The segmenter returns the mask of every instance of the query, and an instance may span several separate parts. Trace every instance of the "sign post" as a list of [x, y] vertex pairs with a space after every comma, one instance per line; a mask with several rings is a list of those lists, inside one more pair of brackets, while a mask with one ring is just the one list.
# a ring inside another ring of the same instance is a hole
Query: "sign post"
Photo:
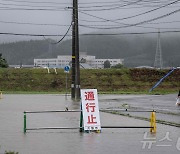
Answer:
[[64, 69], [65, 74], [66, 72], [66, 92], [65, 97], [67, 101], [67, 90], [68, 86], [67, 88], [68, 81], [68, 77], [67, 74], [69, 73], [70, 67], [69, 66], [65, 66]]
[[81, 100], [82, 106], [83, 118], [84, 130], [87, 131], [98, 131], [96, 130], [100, 131], [101, 129], [100, 120], [99, 111], [98, 98], [97, 93], [97, 89], [81, 89]]

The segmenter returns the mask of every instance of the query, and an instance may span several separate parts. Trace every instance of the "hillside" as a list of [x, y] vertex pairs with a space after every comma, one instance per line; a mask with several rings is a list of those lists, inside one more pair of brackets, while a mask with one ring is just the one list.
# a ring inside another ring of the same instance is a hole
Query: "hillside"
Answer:
[[[170, 70], [141, 69], [93, 69], [91, 70], [81, 69], [81, 89], [92, 88], [96, 88], [99, 92], [118, 93], [136, 93], [134, 92], [141, 93], [148, 93], [149, 89], [161, 78]], [[56, 74], [52, 68], [49, 75], [46, 69], [16, 69], [8, 68], [4, 69], [0, 68], [0, 86], [2, 91], [8, 91], [15, 92], [19, 91], [38, 92], [54, 92], [58, 93], [66, 91], [65, 86], [66, 88], [66, 73], [64, 73], [63, 69], [58, 69]], [[180, 87], [179, 77], [180, 75], [180, 69], [174, 71], [171, 75], [162, 82], [162, 84], [155, 89], [155, 93], [173, 93], [178, 91]], [[68, 90], [70, 93], [71, 79], [71, 73], [68, 73]]]
[[[146, 65], [153, 66], [156, 49], [157, 38], [152, 37], [138, 36], [124, 36], [120, 37], [108, 36], [80, 36], [80, 52], [86, 52], [90, 55], [94, 55], [98, 58], [125, 58], [125, 66], [132, 67], [142, 65]], [[25, 41], [3, 44], [0, 45], [0, 53], [2, 53], [4, 58], [6, 59], [10, 65], [15, 64], [17, 65], [21, 63], [24, 64], [33, 64], [33, 58], [55, 58], [59, 55], [71, 55], [71, 40], [67, 40], [57, 45], [49, 44], [50, 40], [32, 40], [30, 41]], [[175, 67], [180, 65], [180, 36], [173, 36], [169, 37], [165, 36], [167, 37], [162, 37], [161, 42], [163, 61], [164, 66], [173, 66]]]

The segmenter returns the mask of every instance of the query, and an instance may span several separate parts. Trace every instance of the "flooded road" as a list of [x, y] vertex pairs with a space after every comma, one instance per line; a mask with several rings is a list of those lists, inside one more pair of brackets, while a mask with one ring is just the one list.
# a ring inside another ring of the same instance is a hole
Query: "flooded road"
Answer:
[[[171, 153], [176, 154], [180, 153], [180, 132], [178, 127], [169, 126], [167, 125], [157, 124], [157, 134], [150, 134], [148, 129], [102, 129], [102, 133], [81, 133], [77, 130], [50, 130], [28, 131], [25, 135], [23, 132], [23, 112], [26, 111], [60, 110], [64, 110], [67, 106], [71, 109], [79, 109], [79, 102], [75, 103], [71, 101], [70, 97], [66, 100], [64, 95], [3, 95], [3, 99], [0, 99], [0, 154], [4, 154], [5, 150], [19, 152], [19, 154], [71, 154], [69, 153], [78, 154], [97, 154], [101, 153], [106, 154], [112, 153], [113, 154], [121, 153], [126, 154], [139, 154], [143, 153], [158, 154], [160, 153], [167, 154]], [[138, 95], [99, 95], [99, 104], [100, 108], [120, 108], [124, 107], [124, 104], [136, 108], [148, 108], [152, 109], [152, 104], [154, 109], [165, 110], [169, 110], [175, 114], [172, 120], [179, 124], [179, 117], [178, 115], [180, 110], [174, 106], [175, 102], [175, 95], [156, 96]], [[27, 114], [27, 128], [48, 127], [79, 127], [79, 113], [43, 113], [41, 114]], [[106, 126], [149, 126], [149, 122], [132, 118], [100, 112], [101, 125]]]
[[[177, 95], [171, 94], [168, 95], [113, 95], [109, 96], [101, 95], [100, 97], [100, 101], [104, 103], [100, 103], [104, 106], [103, 107], [112, 109], [113, 108], [126, 109], [124, 108], [135, 110], [155, 110], [157, 111], [156, 116], [157, 114], [157, 120], [163, 121], [169, 123], [180, 126], [180, 107], [176, 106], [175, 104]], [[150, 118], [149, 113], [126, 113], [132, 116]]]

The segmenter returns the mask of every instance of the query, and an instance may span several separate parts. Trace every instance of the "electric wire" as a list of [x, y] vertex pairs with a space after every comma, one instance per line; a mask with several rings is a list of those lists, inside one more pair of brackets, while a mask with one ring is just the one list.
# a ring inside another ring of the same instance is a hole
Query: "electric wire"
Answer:
[[100, 5], [86, 6], [79, 6], [79, 8], [96, 8], [109, 7], [113, 7], [118, 5], [122, 7], [132, 5], [140, 2], [144, 0], [138, 0], [134, 2], [130, 2], [123, 4], [116, 3], [116, 4]]
[[[35, 34], [21, 33], [16, 33], [4, 32], [0, 32], [0, 35], [9, 35], [22, 36], [29, 36], [42, 37], [46, 37], [44, 36], [49, 37], [56, 36], [54, 37], [64, 36], [64, 35], [58, 34]], [[70, 35], [66, 35], [67, 36], [72, 36]]]
[[116, 21], [128, 19], [136, 17], [150, 13], [158, 10], [168, 6], [176, 3], [180, 1], [180, 0], [175, 0], [177, 1], [174, 1], [165, 5], [159, 7], [145, 12], [131, 16], [118, 19], [113, 20]]
[[22, 11], [26, 10], [27, 11], [69, 11], [69, 10], [65, 8], [67, 7], [63, 8], [48, 8], [50, 9], [46, 8], [36, 8], [38, 9], [34, 8], [20, 8], [6, 7], [0, 7], [0, 10], [7, 10], [12, 11], [17, 10]]
[[[127, 35], [140, 35], [153, 34], [157, 34], [160, 32], [156, 31], [153, 31], [149, 32], [138, 32], [124, 33], [97, 33], [83, 34], [80, 35], [84, 36], [112, 36]], [[161, 31], [162, 34], [171, 33], [180, 33], [180, 30], [176, 30], [172, 31]]]
[[[4, 21], [0, 20], [0, 23], [8, 24], [12, 24], [25, 25], [41, 26], [50, 26], [65, 27], [69, 27], [69, 25], [54, 24], [49, 24], [41, 23], [43, 24], [37, 23], [23, 22], [6, 21]], [[151, 25], [164, 24], [170, 24], [179, 23], [180, 21], [168, 21], [170, 22], [165, 22], [151, 23], [146, 23]], [[91, 25], [87, 24], [89, 25], [79, 24], [79, 26], [103, 26], [108, 27], [110, 26], [115, 27], [118, 25], [104, 25], [106, 24], [102, 25]], [[170, 28], [164, 28], [164, 29], [168, 29]], [[163, 28], [159, 28], [159, 29], [163, 29]], [[179, 28], [175, 28], [174, 29], [178, 29]], [[172, 29], [174, 28], [172, 28], [169, 29]]]
[[[121, 35], [137, 35], [152, 34], [157, 34], [160, 32], [156, 31], [152, 31], [148, 32], [139, 32], [123, 33], [91, 33], [79, 34], [82, 36], [96, 36], [94, 35], [103, 36], [109, 36], [118, 35], [116, 36]], [[57, 36], [63, 36], [65, 35], [55, 34], [57, 35], [53, 34], [35, 34], [19, 33], [12, 33], [0, 32], [0, 35], [8, 35], [23, 36], [30, 36], [43, 37], [48, 36], [46, 37]], [[171, 31], [161, 31], [162, 34], [165, 33], [163, 34], [168, 33], [180, 33], [180, 30], [175, 30]], [[68, 35], [68, 34], [65, 36], [71, 36], [73, 35]]]
[[0, 23], [10, 24], [14, 24], [25, 25], [29, 25], [42, 26], [56, 26], [61, 27], [63, 26], [66, 27], [70, 25], [66, 25], [54, 24], [49, 24], [41, 23], [43, 24], [39, 23], [35, 23], [25, 22], [20, 22], [8, 21], [4, 21], [0, 20]]
[[[41, 26], [50, 26], [65, 27], [69, 27], [69, 25], [65, 25], [55, 24], [44, 24], [34, 23], [30, 23], [16, 22], [0, 21], [0, 23], [11, 24], [26, 25]], [[79, 26], [83, 27], [90, 26], [94, 26], [98, 27], [99, 26], [103, 26], [107, 27], [111, 26], [115, 28], [116, 28], [117, 25], [89, 25], [79, 24]], [[163, 24], [161, 23], [165, 24], [169, 24], [176, 23], [180, 22], [180, 21], [174, 21], [170, 22], [166, 22], [154, 23], [147, 23], [150, 24]], [[160, 29], [180, 29], [180, 28], [161, 28], [163, 27], [159, 28]]]
[[[125, 7], [127, 8], [125, 9], [129, 9], [127, 7], [131, 6], [131, 5], [135, 4], [140, 6], [137, 7], [136, 5], [136, 8], [143, 8], [145, 6], [141, 6], [143, 2], [146, 2], [143, 0], [139, 1], [134, 1], [136, 2], [129, 1], [131, 2], [127, 1], [129, 3], [121, 4], [122, 5], [118, 4], [105, 5], [101, 5], [97, 6], [98, 5], [94, 6], [83, 6], [81, 7], [81, 6], [78, 8], [90, 8], [88, 9], [90, 10], [84, 9], [85, 10], [80, 9], [83, 11], [98, 11], [107, 10], [111, 10], [115, 9], [116, 7], [115, 8], [112, 6], [118, 6], [117, 8], [121, 8]], [[163, 3], [159, 3], [159, 5], [151, 6], [153, 5], [147, 7], [157, 7], [161, 6], [170, 2], [171, 1], [167, 1]], [[102, 8], [103, 7], [112, 7], [114, 8], [99, 9], [100, 10], [95, 9], [89, 9], [91, 8]], [[153, 2], [151, 1], [150, 1], [151, 3]]]
[[[49, 2], [38, 2], [22, 1], [18, 1], [8, 0], [8, 1], [6, 0], [6, 2], [22, 2], [20, 3], [24, 2], [33, 4], [37, 4], [37, 3], [42, 5], [43, 4], [54, 4], [54, 6], [38, 6], [23, 4], [15, 4], [5, 3], [7, 4], [3, 3], [0, 3], [2, 5], [18, 6], [34, 7], [55, 7], [56, 10], [58, 4], [59, 5], [69, 5], [69, 3], [65, 3]], [[113, 2], [108, 5], [88, 6], [79, 6], [79, 8], [94, 8], [94, 7], [96, 8], [101, 7], [99, 8], [106, 7], [110, 7], [119, 5], [117, 6], [119, 7], [111, 8], [107, 8], [103, 10], [109, 10], [121, 7], [129, 6], [134, 4], [138, 5], [136, 4], [140, 5], [142, 1], [143, 2], [147, 2], [146, 3], [148, 2], [143, 0], [138, 0], [136, 1], [126, 1], [126, 3], [125, 4], [121, 4], [120, 6], [119, 1], [114, 4]], [[25, 8], [18, 8], [21, 9], [27, 9]], [[96, 10], [88, 10], [90, 11], [94, 11]], [[86, 10], [81, 10], [84, 11], [88, 11]], [[96, 11], [101, 11], [102, 10], [98, 10]], [[0, 1], [5, 1], [3, 0], [2, 0]], [[10, 7], [9, 8], [10, 10]]]
[[[83, 27], [94, 29], [110, 29], [123, 28], [132, 27], [132, 25], [130, 24], [123, 23], [121, 22], [122, 23], [115, 21], [111, 20], [96, 16], [89, 14], [85, 12], [79, 11], [81, 13], [95, 18], [100, 19], [104, 21], [112, 22], [117, 24], [121, 24], [124, 26], [118, 27], [114, 28], [116, 27], [102, 28], [101, 28], [90, 26], [85, 26]], [[145, 26], [147, 27], [143, 26], [135, 25], [134, 26], [138, 27], [145, 28], [158, 29], [154, 27], [149, 27]]]
[[[122, 20], [129, 19], [143, 15], [153, 12], [166, 7], [179, 2], [180, 0], [175, 0], [177, 1], [174, 1], [170, 3], [163, 5], [159, 7], [145, 12], [131, 16], [126, 17], [112, 20], [110, 21], [117, 21]], [[84, 20], [82, 21], [91, 22], [100, 22], [98, 21], [92, 21]], [[108, 22], [106, 21], [101, 21], [104, 22]]]
[[[2, 5], [19, 6], [17, 7], [21, 6], [19, 7], [23, 6], [28, 7], [37, 7], [40, 9], [25, 8], [10, 7], [0, 7], [2, 11], [3, 10], [43, 10], [52, 11], [56, 11], [60, 9], [65, 9], [65, 7], [58, 8], [57, 5], [55, 8], [52, 6], [36, 6], [28, 5], [24, 5], [20, 4], [22, 5], [16, 4], [8, 4], [0, 3]], [[127, 6], [138, 3], [139, 2], [144, 1], [142, 0], [138, 0], [134, 2], [130, 2], [126, 4], [118, 6], [119, 7], [109, 8], [98, 10], [100, 11], [104, 10], [108, 10], [117, 9], [121, 7]], [[42, 7], [53, 7], [53, 8], [46, 9], [44, 8], [40, 8]], [[103, 6], [91, 6], [94, 7], [105, 7]], [[114, 5], [112, 6], [116, 6], [118, 5]], [[111, 6], [113, 5], [108, 5]], [[79, 8], [81, 8], [80, 6]]]
[[[130, 6], [134, 4], [138, 5], [145, 4], [151, 4], [151, 2], [160, 5], [159, 7], [142, 13], [131, 16], [113, 20], [111, 20], [103, 18], [93, 15], [87, 13], [81, 10], [78, 11], [81, 13], [101, 20], [103, 21], [96, 21], [99, 22], [112, 22], [114, 23], [123, 25], [124, 26], [113, 25], [113, 27], [106, 27], [109, 25], [89, 25], [79, 24], [79, 26], [88, 28], [97, 29], [115, 29], [133, 27], [133, 26], [145, 28], [150, 28], [157, 29], [159, 28], [151, 27], [140, 26], [138, 25], [147, 24], [161, 24], [159, 23], [150, 23], [152, 22], [169, 16], [179, 12], [180, 10], [180, 9], [178, 9], [169, 13], [160, 16], [147, 20], [132, 24], [121, 23], [115, 21], [128, 19], [140, 16], [157, 10], [162, 8], [166, 8], [173, 4], [177, 4], [180, 0], [173, 1], [167, 4], [164, 3], [166, 2], [164, 1], [160, 1], [152, 0], [153, 1], [147, 0], [138, 0], [134, 1], [124, 1], [104, 2], [99, 2], [99, 4], [109, 4], [107, 5], [94, 5], [94, 2], [80, 3], [78, 3], [82, 5], [93, 4], [93, 6], [84, 6], [84, 8], [99, 7], [112, 6], [116, 5], [114, 3], [120, 4], [118, 3], [123, 2], [124, 2], [124, 4], [120, 6], [126, 5], [130, 5]], [[29, 34], [9, 33], [0, 33], [0, 35], [8, 35], [35, 36], [39, 36], [43, 37], [48, 36], [62, 36], [62, 40], [67, 36], [71, 36], [73, 35], [68, 35], [68, 33], [72, 25], [72, 22], [70, 26], [69, 25], [48, 24], [25, 23], [17, 22], [0, 21], [2, 23], [24, 24], [29, 25], [33, 25], [56, 26], [69, 26], [69, 27], [65, 35], [56, 35], [36, 34]], [[4, 7], [0, 7], [0, 9], [21, 10], [37, 10], [56, 11], [65, 11], [65, 8], [37, 8], [39, 9], [31, 8], [18, 8]], [[64, 3], [48, 2], [38, 1], [34, 2], [19, 0], [0, 0], [2, 1], [15, 2], [19, 2], [39, 4], [56, 4], [54, 5], [61, 4], [71, 4], [69, 3]], [[34, 6], [22, 5], [20, 6], [37, 7], [52, 7], [50, 6]], [[180, 32], [175, 30], [173, 31], [164, 31], [164, 33], [176, 32]], [[164, 29], [180, 29], [178, 28], [161, 28]], [[131, 34], [147, 34], [145, 33], [128, 33]], [[19, 6], [15, 3], [14, 6]], [[105, 27], [98, 27], [100, 26], [107, 26]], [[80, 19], [78, 20], [82, 21], [84, 20]], [[58, 42], [60, 41], [61, 43], [61, 38]], [[85, 20], [83, 21], [87, 21], [89, 20]], [[167, 22], [165, 23], [169, 23], [171, 22]], [[152, 32], [148, 32], [146, 33], [150, 33]], [[170, 1], [166, 1], [167, 2], [169, 2]], [[9, 5], [8, 4], [4, 4], [7, 5]], [[13, 5], [13, 4], [9, 4], [11, 5]], [[109, 9], [111, 8], [106, 8]]]
[[[176, 10], [171, 12], [158, 17], [147, 20], [133, 24], [118, 23], [120, 24], [124, 24], [124, 26], [118, 27], [110, 27], [106, 28], [108, 27], [105, 28], [101, 27], [102, 28], [98, 27], [88, 26], [84, 26], [84, 27], [96, 29], [113, 29], [126, 28], [140, 25], [150, 22], [161, 19], [174, 14], [179, 12], [180, 10], [180, 9], [178, 9]], [[106, 20], [104, 21], [114, 22], [116, 21], [110, 20], [109, 20], [99, 17], [85, 13], [80, 11], [81, 13], [91, 16], [101, 19]]]
[[32, 1], [18, 0], [2, 0], [0, 1], [10, 2], [21, 3], [25, 3], [38, 4], [55, 4], [53, 5], [62, 4], [67, 4], [65, 5], [70, 4], [72, 3], [67, 3], [55, 2], [51, 2], [37, 1]]
[[57, 44], [61, 42], [62, 42], [62, 41], [67, 35], [70, 30], [71, 27], [73, 22], [72, 21], [64, 36], [58, 41], [54, 43], [53, 42], [50, 44]]
[[[27, 7], [37, 7], [35, 8], [39, 7], [37, 8], [46, 7], [44, 8], [48, 7], [53, 8], [57, 8], [57, 4], [56, 6], [43, 6], [41, 5], [37, 6], [39, 5], [34, 6], [34, 5], [20, 4], [8, 4], [0, 3], [0, 5], [10, 6], [14, 6], [17, 7], [15, 6], [22, 7], [20, 6]], [[61, 9], [64, 8], [63, 6]]]

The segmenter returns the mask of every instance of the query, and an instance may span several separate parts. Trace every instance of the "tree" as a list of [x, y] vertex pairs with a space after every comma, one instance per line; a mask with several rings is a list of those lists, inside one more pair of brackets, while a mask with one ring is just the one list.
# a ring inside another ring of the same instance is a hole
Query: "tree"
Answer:
[[119, 69], [125, 67], [123, 65], [119, 63], [119, 64], [113, 66], [110, 68], [114, 68]]
[[104, 63], [104, 68], [110, 68], [111, 66], [110, 61], [106, 60]]
[[8, 65], [7, 61], [3, 58], [2, 59], [2, 54], [0, 52], [0, 67], [5, 68], [9, 67], [8, 66]]

